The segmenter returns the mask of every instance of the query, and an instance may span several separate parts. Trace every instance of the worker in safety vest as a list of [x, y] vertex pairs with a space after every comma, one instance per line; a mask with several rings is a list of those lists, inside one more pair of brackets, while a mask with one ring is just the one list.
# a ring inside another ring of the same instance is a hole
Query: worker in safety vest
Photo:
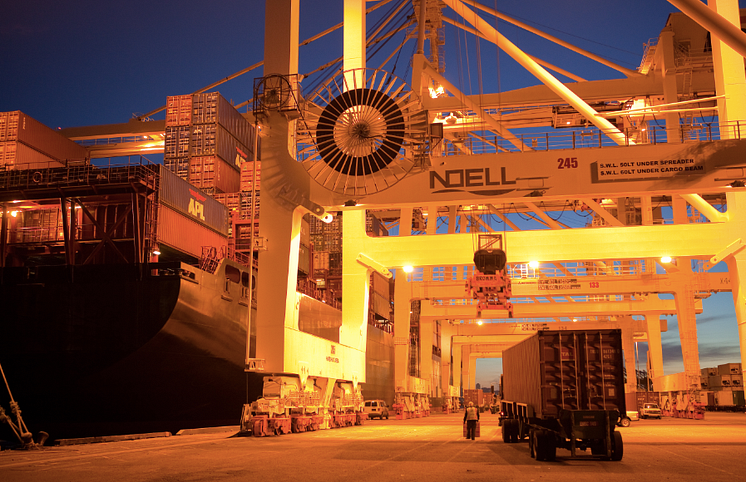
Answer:
[[469, 402], [467, 407], [465, 411], [464, 420], [466, 424], [466, 438], [468, 439], [475, 440], [476, 431], [477, 425], [479, 418], [479, 410], [475, 407], [473, 402]]

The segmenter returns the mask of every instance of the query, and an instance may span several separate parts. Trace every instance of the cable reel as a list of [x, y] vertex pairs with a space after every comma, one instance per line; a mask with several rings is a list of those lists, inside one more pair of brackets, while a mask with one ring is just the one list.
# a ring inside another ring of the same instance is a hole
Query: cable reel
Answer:
[[416, 96], [403, 81], [385, 71], [368, 69], [357, 69], [343, 72], [326, 82], [307, 98], [302, 118], [298, 120], [296, 159], [301, 162], [313, 179], [328, 190], [353, 197], [365, 196], [387, 189], [406, 176], [414, 165], [413, 151], [420, 143], [426, 133], [425, 115]]

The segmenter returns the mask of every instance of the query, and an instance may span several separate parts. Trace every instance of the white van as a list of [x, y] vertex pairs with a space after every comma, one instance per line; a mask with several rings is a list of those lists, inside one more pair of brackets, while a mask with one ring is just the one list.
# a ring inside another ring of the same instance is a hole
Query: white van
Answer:
[[377, 417], [380, 419], [386, 418], [387, 420], [389, 417], [389, 413], [388, 406], [385, 401], [381, 400], [366, 400], [364, 404], [364, 412], [367, 413], [369, 418]]

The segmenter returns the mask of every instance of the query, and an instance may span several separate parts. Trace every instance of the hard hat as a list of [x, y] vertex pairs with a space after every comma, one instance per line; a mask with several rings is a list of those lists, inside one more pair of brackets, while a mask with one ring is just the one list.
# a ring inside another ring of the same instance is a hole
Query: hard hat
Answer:
[[469, 402], [469, 405], [467, 406], [472, 407], [474, 406], [474, 403], [473, 402]]

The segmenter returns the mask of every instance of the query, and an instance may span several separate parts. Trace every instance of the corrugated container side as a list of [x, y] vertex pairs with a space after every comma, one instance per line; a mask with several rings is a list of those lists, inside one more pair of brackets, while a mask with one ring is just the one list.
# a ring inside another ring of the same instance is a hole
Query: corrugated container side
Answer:
[[17, 130], [20, 113], [20, 111], [13, 111], [9, 112], [0, 112], [0, 142], [3, 142], [17, 139]]
[[742, 375], [741, 364], [739, 363], [728, 363], [726, 364], [718, 365], [718, 375]]
[[304, 246], [310, 247], [310, 229], [309, 222], [306, 218], [302, 218], [301, 223], [300, 234], [301, 238], [300, 240], [301, 244], [306, 245]]
[[391, 314], [391, 304], [388, 295], [385, 297], [375, 292], [371, 294], [370, 303], [373, 312], [385, 318], [389, 318]]
[[329, 272], [330, 276], [342, 276], [342, 252], [329, 252]]
[[313, 270], [329, 270], [329, 252], [313, 252]]
[[467, 407], [469, 402], [473, 403], [474, 405], [478, 407], [482, 406], [484, 399], [484, 392], [480, 389], [464, 389], [464, 401]]
[[167, 126], [165, 130], [164, 153], [164, 158], [184, 158], [189, 156], [190, 150], [191, 126]]
[[15, 242], [34, 243], [64, 240], [63, 225], [60, 206], [55, 208], [35, 209], [23, 210], [18, 216], [18, 220], [15, 232], [11, 231], [10, 236], [11, 239], [15, 238]]
[[543, 417], [541, 388], [539, 350], [539, 338], [536, 334], [503, 351], [503, 385], [504, 399], [528, 404], [534, 408], [536, 416], [540, 418]]
[[[241, 191], [252, 191], [252, 184], [254, 177], [254, 162], [249, 161], [242, 164], [240, 170], [241, 168]], [[256, 186], [255, 190], [259, 190], [261, 183], [261, 162], [257, 161], [258, 166], [256, 170], [255, 181], [256, 179]]]
[[378, 273], [374, 271], [372, 274], [372, 287], [374, 292], [380, 294], [381, 296], [388, 297], [390, 292], [390, 283], [389, 279]]
[[715, 405], [720, 406], [735, 406], [733, 392], [731, 388], [726, 388], [714, 392]]
[[220, 234], [209, 228], [178, 212], [167, 205], [161, 204], [159, 208], [158, 218], [157, 241], [161, 243], [198, 258], [202, 255], [202, 247], [207, 246], [214, 247], [219, 250], [223, 246], [227, 246], [228, 242], [227, 237]]
[[330, 232], [328, 233], [324, 233], [324, 242], [328, 251], [333, 252], [342, 252], [342, 239], [341, 232]]
[[310, 273], [310, 248], [304, 244], [300, 244], [299, 251], [299, 256], [298, 271], [306, 275]]
[[0, 141], [19, 141], [48, 156], [59, 161], [87, 161], [90, 157], [86, 148], [72, 141], [56, 131], [20, 111], [4, 112], [0, 117], [4, 119], [4, 122], [0, 120]]
[[702, 368], [701, 371], [701, 375], [704, 377], [717, 376], [718, 374], [718, 368], [716, 367], [711, 367], [709, 368]]
[[[160, 171], [160, 183], [159, 202], [176, 210], [198, 223], [211, 228], [224, 236], [228, 236], [229, 218], [229, 213], [226, 207], [214, 199], [206, 195], [199, 189], [191, 185], [164, 167]], [[188, 231], [182, 234], [187, 237]]]
[[166, 126], [178, 126], [189, 125], [191, 122], [192, 110], [192, 97], [191, 93], [186, 95], [172, 96], [167, 96], [166, 122]]
[[219, 124], [242, 143], [247, 146], [253, 146], [253, 127], [236, 109], [233, 105], [217, 92], [194, 94], [192, 98], [192, 124]]
[[[247, 224], [242, 224], [238, 225], [238, 239], [249, 239], [251, 236], [251, 223]], [[259, 235], [259, 231], [258, 222], [254, 225], [254, 235], [255, 237]]]
[[189, 177], [189, 158], [166, 158], [163, 163], [164, 167], [175, 174], [184, 181], [188, 181]]
[[39, 169], [59, 167], [64, 167], [64, 163], [54, 159], [18, 141], [6, 141], [0, 143], [0, 166], [4, 166], [7, 169], [25, 170], [30, 169]]
[[224, 160], [238, 169], [241, 164], [247, 161], [250, 152], [246, 146], [240, 142], [221, 126], [216, 124], [201, 124], [191, 126], [191, 143], [190, 156], [217, 156]]
[[709, 387], [709, 377], [705, 376], [700, 376], [700, 388], [704, 390], [707, 390]]
[[260, 214], [260, 207], [261, 197], [259, 192], [256, 192], [256, 201], [252, 203], [252, 197], [250, 193], [246, 193], [242, 191], [243, 195], [241, 202], [241, 210], [240, 215], [241, 219], [252, 219], [252, 208], [253, 206], [254, 218], [258, 218]]
[[326, 247], [324, 243], [324, 238], [323, 234], [313, 234], [312, 230], [310, 237], [310, 246], [312, 246], [315, 251], [326, 251]]
[[708, 384], [710, 389], [716, 389], [722, 387], [731, 387], [731, 375], [718, 375], [716, 376], [708, 377]]
[[218, 193], [213, 196], [216, 200], [227, 207], [232, 216], [234, 212], [240, 212], [242, 196], [242, 193], [238, 192], [232, 193]]
[[[636, 392], [637, 402], [637, 410], [639, 410], [643, 407], [645, 403], [655, 403], [660, 406], [660, 392], [649, 392], [639, 391]], [[629, 406], [627, 410], [630, 410]]]
[[189, 161], [189, 182], [195, 186], [201, 188], [215, 188], [218, 192], [227, 193], [232, 193], [239, 190], [239, 171], [217, 156], [211, 156], [209, 157], [192, 157]]
[[503, 355], [504, 388], [506, 399], [531, 404], [538, 418], [557, 417], [561, 409], [572, 410], [609, 410], [616, 409], [624, 414], [626, 405], [624, 387], [621, 335], [620, 330], [589, 330], [585, 331], [542, 331], [505, 351]]

